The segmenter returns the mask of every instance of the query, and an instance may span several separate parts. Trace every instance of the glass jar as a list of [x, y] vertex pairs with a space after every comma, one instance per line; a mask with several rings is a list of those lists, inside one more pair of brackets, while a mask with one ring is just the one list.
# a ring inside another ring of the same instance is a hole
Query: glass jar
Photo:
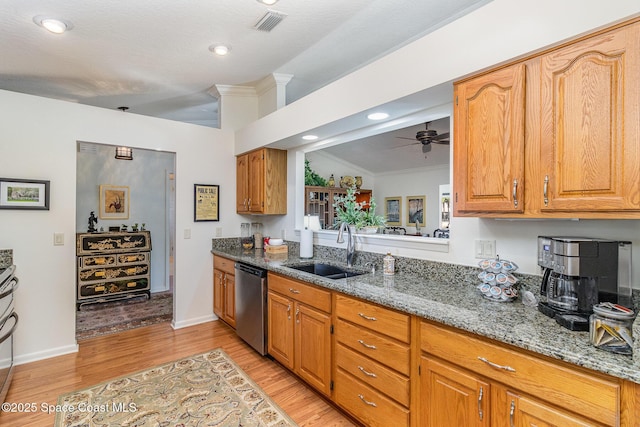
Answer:
[[591, 344], [599, 348], [611, 352], [630, 355], [633, 347], [632, 328], [635, 316], [634, 311], [626, 307], [608, 302], [593, 305], [593, 313], [590, 317], [589, 328]]
[[253, 235], [252, 237], [251, 232], [250, 223], [241, 223], [241, 238], [240, 236], [241, 244], [243, 249], [253, 249], [254, 244], [253, 239]]
[[254, 247], [257, 249], [263, 249], [262, 223], [254, 222], [252, 223], [251, 224], [251, 234], [253, 238], [254, 243]]

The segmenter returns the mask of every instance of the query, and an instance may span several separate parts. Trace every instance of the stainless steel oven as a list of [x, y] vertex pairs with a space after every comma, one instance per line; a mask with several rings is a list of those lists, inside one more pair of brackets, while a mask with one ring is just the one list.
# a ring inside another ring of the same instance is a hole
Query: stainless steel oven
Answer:
[[10, 385], [13, 371], [13, 335], [16, 329], [18, 321], [18, 316], [14, 309], [13, 295], [18, 286], [18, 279], [15, 275], [15, 266], [13, 265], [4, 270], [0, 270], [0, 401], [3, 403]]

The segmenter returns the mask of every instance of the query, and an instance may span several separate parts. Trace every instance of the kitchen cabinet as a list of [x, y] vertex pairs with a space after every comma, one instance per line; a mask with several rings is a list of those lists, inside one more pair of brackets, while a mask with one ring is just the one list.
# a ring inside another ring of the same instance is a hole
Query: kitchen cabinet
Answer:
[[421, 426], [439, 426], [454, 413], [462, 425], [478, 426], [489, 425], [498, 427], [525, 426], [602, 426], [620, 425], [620, 405], [621, 386], [620, 381], [515, 349], [424, 320], [421, 324], [421, 390], [420, 408]]
[[286, 195], [287, 183], [287, 151], [268, 148], [261, 148], [236, 157], [237, 188], [236, 199], [236, 211], [240, 214], [287, 214], [287, 199]]
[[218, 317], [233, 328], [236, 326], [235, 305], [235, 264], [232, 260], [215, 255], [214, 262], [214, 268], [213, 272], [214, 280], [213, 286], [214, 292], [214, 298], [213, 302], [214, 312]]
[[[305, 215], [315, 215], [319, 217], [320, 224], [323, 229], [332, 229], [338, 227], [334, 206], [333, 208], [334, 196], [339, 195], [341, 196], [346, 195], [347, 189], [345, 188], [314, 186], [305, 186]], [[356, 201], [359, 203], [364, 203], [368, 205], [371, 199], [372, 190], [360, 189], [356, 194]]]
[[287, 368], [291, 370], [316, 389], [327, 396], [331, 393], [331, 292], [290, 278], [269, 273], [269, 288], [267, 300], [268, 310], [268, 353]]
[[640, 68], [640, 24], [637, 19], [552, 48], [454, 84], [454, 214], [460, 216], [516, 217], [640, 218], [640, 83], [635, 76]]
[[335, 312], [335, 370], [334, 401], [367, 426], [410, 426], [411, 386], [411, 317], [405, 314], [341, 294], [334, 294]]

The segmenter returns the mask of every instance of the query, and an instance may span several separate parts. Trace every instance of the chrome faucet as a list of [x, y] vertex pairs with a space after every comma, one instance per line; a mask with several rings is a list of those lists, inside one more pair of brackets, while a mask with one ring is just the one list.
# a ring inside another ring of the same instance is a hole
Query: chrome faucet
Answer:
[[352, 264], [355, 251], [355, 236], [352, 235], [351, 230], [348, 223], [342, 222], [339, 230], [337, 239], [337, 243], [344, 243], [343, 233], [346, 228], [348, 234], [347, 251], [347, 267], [352, 267]]
[[416, 220], [416, 234], [421, 234], [420, 223], [420, 221], [418, 220]]

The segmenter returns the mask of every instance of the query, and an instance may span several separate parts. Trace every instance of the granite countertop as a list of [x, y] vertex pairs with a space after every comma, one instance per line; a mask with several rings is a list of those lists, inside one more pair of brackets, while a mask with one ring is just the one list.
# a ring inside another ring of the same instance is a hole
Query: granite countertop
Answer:
[[[640, 383], [640, 348], [635, 345], [635, 357], [616, 354], [599, 349], [590, 344], [588, 332], [574, 332], [560, 326], [552, 319], [540, 313], [536, 307], [526, 307], [519, 297], [516, 302], [504, 303], [491, 301], [482, 296], [476, 288], [477, 280], [471, 273], [461, 274], [426, 275], [400, 271], [392, 276], [383, 276], [381, 269], [372, 273], [361, 266], [355, 268], [368, 273], [358, 276], [336, 280], [328, 279], [290, 268], [300, 263], [325, 262], [344, 266], [344, 264], [322, 256], [311, 259], [299, 259], [292, 250], [289, 257], [270, 256], [261, 250], [242, 251], [238, 249], [213, 246], [212, 253], [249, 264], [386, 306], [410, 314], [434, 321], [560, 360], [634, 382]], [[636, 320], [633, 331], [637, 345], [640, 332], [640, 321]], [[481, 270], [475, 269], [475, 275]]]

